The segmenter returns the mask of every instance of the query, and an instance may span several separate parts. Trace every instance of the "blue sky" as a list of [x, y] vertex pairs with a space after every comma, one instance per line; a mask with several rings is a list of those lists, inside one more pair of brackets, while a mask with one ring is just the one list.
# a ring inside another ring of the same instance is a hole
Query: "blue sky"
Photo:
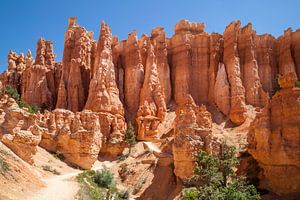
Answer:
[[121, 39], [125, 39], [131, 30], [136, 30], [139, 36], [143, 33], [149, 34], [153, 28], [159, 25], [165, 28], [168, 36], [173, 35], [173, 28], [176, 22], [184, 18], [191, 21], [206, 22], [206, 31], [210, 33], [215, 32], [223, 33], [226, 26], [233, 20], [241, 20], [243, 25], [252, 22], [254, 28], [258, 34], [269, 33], [278, 36], [282, 34], [284, 29], [291, 27], [295, 30], [300, 28], [300, 0], [253, 0], [249, 1], [243, 0], [167, 0], [91, 0], [26, 0], [0, 0], [0, 72], [7, 68], [7, 54], [10, 48], [19, 53], [22, 52], [26, 53], [27, 49], [31, 49], [35, 57], [36, 43], [39, 37], [43, 37], [54, 42], [54, 49], [57, 55], [56, 61], [61, 61], [63, 49], [63, 43], [64, 33], [67, 26], [67, 18], [70, 16], [77, 16], [79, 24], [94, 32], [94, 38], [98, 39], [100, 22], [103, 20], [112, 28], [113, 34], [118, 36]]

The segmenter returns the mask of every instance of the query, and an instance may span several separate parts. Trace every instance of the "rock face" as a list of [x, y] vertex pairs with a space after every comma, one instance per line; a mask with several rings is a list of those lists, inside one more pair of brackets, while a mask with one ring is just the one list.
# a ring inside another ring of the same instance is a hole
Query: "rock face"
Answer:
[[144, 77], [144, 67], [142, 63], [142, 59], [140, 50], [139, 49], [137, 37], [135, 32], [131, 32], [128, 36], [125, 47], [125, 70], [124, 91], [125, 103], [127, 108], [128, 116], [129, 119], [134, 119], [139, 106], [139, 101], [140, 91], [143, 83]]
[[240, 32], [238, 36], [238, 46], [240, 61], [241, 76], [245, 90], [245, 95], [246, 103], [258, 107], [262, 107], [267, 98], [267, 94], [263, 91], [259, 76], [258, 67], [255, 55], [255, 46], [254, 41], [256, 33], [252, 29], [252, 24], [249, 24], [242, 28], [241, 28]]
[[[21, 91], [21, 98], [26, 102], [30, 104], [36, 104], [42, 108], [46, 108], [50, 110], [54, 109], [57, 97], [56, 97], [58, 85], [60, 79], [61, 73], [61, 65], [58, 63], [54, 63], [54, 59], [56, 55], [53, 52], [53, 45], [51, 41], [47, 41], [40, 37], [37, 44], [36, 58], [35, 63], [27, 61], [26, 68], [22, 74]], [[31, 57], [31, 53], [28, 51], [27, 60], [34, 61]]]
[[173, 148], [174, 164], [175, 167], [174, 172], [176, 176], [183, 180], [186, 180], [192, 176], [195, 163], [194, 153], [196, 153], [198, 149], [202, 149], [210, 153], [211, 151], [212, 127], [212, 123], [211, 114], [207, 111], [205, 105], [200, 107], [195, 104], [191, 96], [187, 96], [185, 102], [178, 106], [176, 110], [175, 126], [174, 131], [175, 131]]
[[223, 113], [223, 114], [228, 115], [230, 111], [230, 87], [227, 76], [226, 70], [224, 64], [220, 64], [217, 74], [216, 79], [216, 81], [214, 85], [214, 100], [218, 109]]
[[237, 43], [239, 27], [240, 27], [240, 22], [233, 22], [226, 27], [224, 34], [224, 56], [223, 60], [226, 67], [228, 78], [231, 88], [231, 109], [229, 114], [231, 121], [237, 124], [240, 124], [244, 122], [246, 118], [245, 114], [246, 110], [245, 99], [245, 89], [242, 83], [241, 77], [240, 62], [238, 54]]
[[[205, 24], [182, 20], [177, 23], [174, 28], [175, 33], [170, 39], [166, 37], [164, 29], [160, 27], [153, 29], [150, 37], [144, 34], [139, 41], [135, 32], [130, 33], [127, 39], [119, 42], [117, 37], [112, 38], [112, 31], [107, 27], [103, 25], [99, 39], [98, 44], [93, 40], [93, 34], [77, 24], [75, 18], [69, 18], [69, 24], [65, 34], [64, 54], [62, 63], [54, 62], [55, 54], [53, 53], [52, 42], [40, 39], [37, 46], [36, 61], [34, 62], [30, 53], [25, 57], [11, 51], [8, 56], [8, 70], [1, 75], [1, 81], [4, 86], [9, 84], [15, 86], [20, 92], [23, 99], [30, 104], [37, 104], [50, 110], [57, 108], [64, 108], [74, 112], [81, 111], [86, 108], [97, 112], [101, 111], [119, 113], [124, 112], [127, 121], [135, 123], [138, 110], [143, 102], [140, 102], [140, 93], [144, 84], [149, 42], [153, 45], [158, 77], [166, 105], [174, 102], [180, 105], [187, 95], [191, 95], [197, 105], [204, 104], [210, 108], [215, 107], [238, 126], [246, 120], [246, 105], [249, 104], [255, 107], [263, 107], [275, 91], [277, 74], [283, 74], [289, 72], [300, 74], [299, 47], [299, 31], [293, 32], [289, 29], [278, 40], [269, 34], [257, 35], [250, 24], [240, 28], [240, 21], [230, 23], [225, 30], [223, 35], [216, 33], [209, 34], [204, 31]], [[220, 66], [225, 65], [225, 70]], [[94, 78], [93, 83], [89, 82]], [[222, 89], [225, 84], [225, 90]]]
[[32, 159], [35, 154], [37, 150], [37, 146], [41, 140], [41, 135], [39, 131], [39, 127], [35, 123], [35, 115], [30, 114], [24, 110], [20, 109], [18, 105], [12, 98], [8, 98], [8, 96], [2, 96], [0, 103], [0, 107], [4, 114], [4, 121], [0, 121], [0, 134], [1, 142], [7, 146], [22, 159], [28, 163], [33, 164], [33, 159]]
[[166, 106], [164, 94], [160, 82], [158, 75], [157, 65], [157, 61], [152, 44], [148, 40], [147, 61], [146, 59], [145, 76], [143, 86], [140, 93], [140, 106], [137, 115], [138, 134], [137, 137], [140, 140], [153, 140], [157, 136], [158, 130], [158, 125], [164, 120], [166, 112]]
[[30, 62], [31, 56], [26, 58], [26, 62], [25, 59], [24, 54], [22, 53], [19, 55], [11, 50], [10, 49], [8, 56], [8, 69], [2, 73], [0, 77], [0, 81], [2, 82], [3, 86], [9, 85], [13, 86], [17, 89], [20, 90], [20, 86], [21, 84], [20, 82], [22, 73], [26, 67], [27, 60], [29, 64]]
[[267, 106], [263, 108], [260, 114], [256, 118], [252, 125], [252, 131], [250, 132], [249, 139], [250, 146], [249, 151], [258, 162], [262, 169], [260, 187], [270, 190], [280, 195], [294, 195], [299, 197], [300, 191], [300, 139], [299, 135], [300, 105], [300, 89], [293, 88], [297, 79], [296, 74], [292, 72], [286, 74], [279, 79], [279, 83], [282, 89], [276, 92], [271, 101]]
[[271, 95], [276, 82], [276, 75], [278, 74], [278, 70], [276, 65], [276, 42], [275, 44], [276, 39], [271, 35], [269, 34], [265, 34], [263, 35], [256, 35], [255, 38], [255, 54], [257, 62], [259, 75], [263, 90], [267, 92]]
[[84, 108], [99, 113], [101, 127], [104, 137], [102, 153], [111, 155], [115, 156], [120, 154], [125, 146], [124, 139], [124, 132], [126, 129], [126, 124], [124, 116], [124, 109], [122, 104], [119, 98], [119, 91], [116, 83], [112, 52], [112, 34], [110, 28], [103, 22], [102, 22], [100, 34], [97, 47], [97, 54], [94, 69], [93, 77], [90, 83], [89, 90], [89, 94], [88, 99]]
[[[209, 46], [209, 39], [208, 34], [204, 32], [205, 25], [202, 23], [191, 23], [186, 20], [182, 20], [175, 25], [175, 35], [171, 38], [172, 66], [172, 80], [174, 88], [174, 98], [177, 104], [179, 104], [183, 101], [185, 96], [191, 94], [197, 103], [203, 103], [207, 101], [208, 91], [208, 79], [207, 81], [208, 74], [209, 56], [208, 52]], [[200, 80], [199, 74], [203, 72], [203, 76]], [[203, 55], [205, 56], [199, 56], [199, 54]], [[199, 87], [195, 86], [198, 85]]]
[[119, 92], [118, 88], [116, 84], [114, 66], [112, 58], [112, 36], [111, 31], [107, 25], [103, 22], [101, 27], [100, 36], [98, 43], [96, 62], [99, 65], [94, 67], [93, 77], [90, 83], [89, 89], [89, 93], [85, 108], [97, 112], [108, 112], [114, 114], [124, 115], [124, 111], [123, 106], [119, 98]]
[[293, 59], [291, 50], [292, 40], [292, 30], [290, 29], [286, 29], [288, 30], [284, 31], [284, 35], [279, 38], [278, 41], [278, 61], [279, 67], [278, 65], [279, 73], [279, 74], [283, 75], [292, 72], [296, 73], [296, 71], [295, 64]]
[[163, 90], [164, 95], [166, 104], [170, 103], [171, 97], [171, 86], [170, 67], [168, 61], [168, 50], [167, 52], [168, 46], [168, 42], [165, 33], [164, 29], [162, 27], [158, 27], [154, 29], [153, 29], [151, 33], [151, 38], [154, 48], [154, 50], [157, 62], [157, 72], [159, 79], [159, 81]]
[[[223, 38], [221, 34], [216, 33], [212, 33], [210, 36], [210, 59], [209, 64], [208, 75], [209, 79], [208, 80], [209, 84], [208, 95], [208, 100], [209, 104], [213, 105], [215, 102], [217, 105], [217, 100], [215, 100], [215, 97], [217, 97], [215, 90], [217, 82], [217, 75], [220, 68], [221, 70], [220, 66], [222, 62], [223, 52]], [[227, 76], [226, 74], [226, 78], [227, 80]]]
[[[29, 104], [37, 104], [44, 110], [49, 110], [42, 114], [38, 114], [37, 119], [12, 105], [5, 104], [3, 119], [0, 117], [2, 141], [15, 151], [21, 157], [30, 162], [42, 134], [41, 146], [50, 151], [61, 151], [68, 162], [86, 169], [90, 168], [97, 158], [104, 155], [115, 156], [120, 155], [126, 145], [123, 138], [127, 122], [131, 121], [136, 129], [138, 140], [151, 140], [160, 139], [162, 130], [170, 129], [172, 119], [164, 119], [168, 112], [176, 109], [175, 132], [173, 149], [175, 164], [175, 174], [184, 181], [191, 175], [194, 164], [193, 153], [199, 148], [212, 152], [212, 119], [206, 107], [212, 112], [213, 118], [216, 122], [239, 125], [243, 124], [242, 129], [246, 130], [252, 118], [252, 112], [261, 110], [252, 124], [249, 139], [249, 151], [263, 169], [261, 177], [261, 186], [280, 194], [299, 194], [299, 121], [299, 90], [294, 87], [300, 75], [300, 29], [295, 32], [288, 28], [278, 39], [269, 34], [257, 35], [251, 24], [241, 27], [239, 21], [232, 22], [226, 28], [223, 34], [213, 33], [206, 33], [204, 23], [181, 20], [174, 27], [175, 34], [168, 39], [162, 27], [153, 28], [150, 36], [143, 34], [139, 40], [136, 32], [130, 33], [127, 39], [119, 42], [117, 37], [112, 37], [112, 30], [103, 22], [101, 26], [99, 38], [97, 44], [93, 39], [93, 33], [78, 25], [75, 18], [69, 18], [68, 28], [65, 33], [63, 58], [62, 63], [54, 61], [53, 42], [42, 39], [38, 40], [35, 61], [29, 51], [26, 56], [10, 51], [8, 55], [8, 69], [0, 75], [0, 86], [12, 85], [18, 90], [23, 100]], [[277, 82], [278, 76], [281, 89], [279, 90]]]
[[292, 50], [292, 56], [294, 60], [294, 62], [296, 67], [297, 77], [300, 77], [300, 29], [298, 29], [294, 32], [292, 32], [292, 46], [291, 44], [292, 48], [291, 48]]
[[76, 22], [76, 17], [74, 18], [69, 18], [69, 24], [68, 28], [65, 33], [64, 44], [64, 49], [62, 65], [62, 76], [60, 81], [58, 90], [56, 108], [63, 108], [68, 109], [74, 112], [82, 110], [85, 104], [88, 94], [88, 89], [90, 81], [90, 72], [93, 67], [94, 59], [95, 48], [96, 44], [93, 38], [93, 33], [88, 31], [84, 28], [79, 26]]
[[97, 159], [100, 151], [101, 146], [102, 136], [98, 114], [90, 111], [86, 111], [74, 113], [73, 112], [61, 109], [57, 109], [52, 112], [47, 112], [43, 115], [39, 114], [37, 123], [41, 128], [42, 138], [40, 146], [52, 152], [58, 152], [62, 153], [66, 161], [73, 165], [78, 166], [84, 169], [90, 169], [94, 163]]

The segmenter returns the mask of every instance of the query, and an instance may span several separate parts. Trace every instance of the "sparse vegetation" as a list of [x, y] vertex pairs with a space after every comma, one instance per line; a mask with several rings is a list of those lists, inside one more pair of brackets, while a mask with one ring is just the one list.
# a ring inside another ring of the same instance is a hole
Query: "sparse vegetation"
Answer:
[[129, 191], [127, 190], [122, 190], [118, 192], [118, 195], [119, 199], [125, 199], [123, 200], [127, 199], [125, 200], [129, 199], [130, 195]]
[[65, 158], [63, 154], [59, 151], [58, 151], [54, 153], [51, 153], [55, 158], [60, 160], [64, 161]]
[[173, 172], [175, 168], [174, 162], [173, 162], [169, 164], [169, 166], [172, 170]]
[[194, 175], [189, 182], [190, 188], [184, 189], [183, 194], [185, 200], [207, 200], [211, 199], [224, 200], [255, 200], [260, 199], [260, 195], [257, 193], [256, 188], [252, 185], [247, 185], [244, 177], [237, 176], [234, 169], [236, 168], [239, 162], [235, 155], [236, 155], [236, 150], [234, 147], [223, 145], [221, 152], [217, 155], [208, 155], [205, 151], [199, 150], [196, 155], [196, 167], [194, 173]]
[[28, 112], [33, 114], [38, 112], [39, 110], [40, 112], [40, 108], [36, 105], [35, 104], [31, 105], [28, 104], [20, 98], [20, 96], [17, 90], [17, 89], [12, 86], [8, 85], [8, 86], [3, 87], [0, 92], [0, 94], [6, 94], [10, 96], [11, 98], [15, 99], [15, 100], [18, 104], [20, 108], [27, 108]]
[[145, 184], [147, 179], [145, 178], [140, 178], [135, 185], [133, 190], [133, 194], [137, 194], [142, 188], [144, 184]]
[[300, 81], [296, 81], [295, 83], [295, 87], [300, 88]]
[[117, 157], [117, 161], [118, 163], [125, 160], [128, 156], [129, 155], [121, 155]]
[[7, 156], [11, 156], [11, 154], [7, 151], [4, 149], [0, 148], [0, 154], [3, 155]]
[[51, 166], [49, 165], [43, 165], [42, 168], [44, 171], [47, 171], [52, 173], [56, 175], [58, 175], [62, 174]]
[[128, 143], [129, 147], [129, 153], [131, 153], [131, 149], [134, 144], [136, 144], [136, 137], [134, 129], [134, 127], [133, 127], [131, 122], [130, 121], [127, 125], [127, 129], [125, 133], [125, 141]]
[[5, 150], [1, 148], [0, 149], [0, 173], [4, 174], [5, 173], [10, 170], [10, 166], [9, 165], [3, 156], [10, 156], [9, 152], [8, 152]]
[[279, 79], [280, 75], [278, 73], [274, 81], [273, 85], [272, 96], [278, 91], [280, 90], [280, 87], [278, 79]]
[[77, 181], [78, 181], [80, 185], [80, 189], [77, 195], [80, 200], [104, 200], [104, 196], [105, 192], [103, 188], [97, 187], [99, 186], [95, 183], [93, 178], [96, 173], [96, 171], [92, 170], [86, 170], [77, 176]]
[[126, 163], [122, 163], [119, 167], [118, 173], [120, 177], [122, 182], [126, 180], [129, 175], [131, 175], [135, 174], [134, 168], [129, 168], [129, 165]]
[[111, 188], [115, 186], [114, 178], [112, 173], [111, 173], [107, 167], [105, 167], [100, 171], [96, 171], [95, 175], [93, 177], [95, 183], [98, 184], [99, 187]]
[[77, 197], [81, 200], [95, 200], [114, 199], [116, 200], [129, 199], [129, 192], [126, 190], [118, 191], [117, 187], [116, 189], [114, 178], [112, 173], [106, 167], [100, 171], [88, 170], [85, 171], [77, 176], [77, 179], [80, 184], [80, 189], [77, 195]]
[[0, 157], [0, 173], [4, 174], [5, 173], [10, 170], [9, 164], [8, 164], [4, 158]]
[[118, 171], [120, 177], [122, 181], [125, 181], [129, 173], [128, 164], [126, 163], [122, 163], [120, 166], [119, 170]]

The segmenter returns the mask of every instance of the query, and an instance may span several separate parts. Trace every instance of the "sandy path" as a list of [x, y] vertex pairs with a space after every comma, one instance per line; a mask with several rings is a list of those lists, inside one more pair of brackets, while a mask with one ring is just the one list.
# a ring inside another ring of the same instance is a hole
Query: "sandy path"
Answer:
[[143, 142], [144, 145], [151, 151], [153, 151], [157, 153], [161, 153], [161, 151], [157, 145], [151, 142]]
[[47, 187], [39, 191], [30, 197], [26, 199], [30, 200], [73, 200], [76, 194], [79, 189], [79, 186], [75, 179], [75, 177], [82, 171], [77, 171], [79, 172], [75, 172], [49, 178], [44, 180], [45, 183]]
[[[76, 176], [83, 171], [79, 170], [75, 172], [69, 173], [57, 176], [53, 176], [49, 178], [43, 180], [46, 186], [47, 187], [40, 190], [36, 193], [35, 193], [26, 199], [29, 200], [74, 200], [77, 193], [79, 189], [79, 185], [76, 180]], [[92, 169], [94, 170], [98, 170], [102, 169], [104, 165], [108, 167], [112, 166], [112, 164], [111, 163], [106, 161], [101, 163], [97, 161], [94, 165]]]

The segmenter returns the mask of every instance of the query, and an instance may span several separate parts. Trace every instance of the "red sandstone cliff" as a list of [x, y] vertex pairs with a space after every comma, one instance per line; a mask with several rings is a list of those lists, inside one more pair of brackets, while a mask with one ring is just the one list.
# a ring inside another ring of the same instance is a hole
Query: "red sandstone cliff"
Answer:
[[294, 87], [297, 78], [296, 73], [292, 72], [286, 74], [279, 78], [279, 83], [282, 89], [276, 92], [269, 103], [259, 113], [252, 124], [252, 129], [249, 135], [249, 151], [258, 162], [262, 170], [260, 176], [261, 181], [260, 186], [281, 195], [287, 194], [291, 194], [296, 196], [300, 194], [300, 144], [299, 130], [300, 112], [300, 89]]
[[79, 26], [76, 22], [76, 17], [74, 18], [70, 18], [68, 27], [65, 33], [64, 44], [64, 49], [62, 61], [62, 72], [61, 79], [59, 85], [57, 96], [56, 108], [61, 108], [68, 109], [72, 111], [81, 111], [85, 104], [88, 95], [88, 91], [91, 73], [90, 72], [93, 67], [95, 46], [95, 42], [93, 39], [93, 33], [88, 31], [84, 28]]
[[[37, 144], [50, 151], [61, 151], [69, 162], [84, 168], [90, 168], [99, 155], [120, 155], [126, 146], [124, 139], [126, 123], [130, 121], [136, 125], [138, 140], [157, 140], [158, 130], [170, 110], [176, 109], [176, 118], [174, 122], [174, 140], [173, 151], [175, 167], [175, 173], [179, 178], [184, 179], [191, 175], [194, 161], [192, 155], [199, 147], [211, 152], [210, 144], [213, 134], [212, 124], [217, 116], [222, 116], [224, 121], [230, 124], [247, 126], [251, 117], [247, 116], [249, 111], [259, 111], [252, 125], [249, 135], [249, 152], [258, 162], [263, 171], [261, 175], [261, 186], [279, 194], [293, 193], [298, 194], [300, 190], [299, 181], [299, 127], [300, 117], [298, 112], [299, 90], [294, 87], [300, 75], [300, 29], [295, 32], [288, 28], [278, 39], [269, 34], [257, 35], [251, 24], [241, 27], [239, 21], [232, 22], [226, 28], [223, 34], [205, 32], [205, 24], [182, 20], [175, 25], [175, 33], [171, 38], [167, 38], [163, 28], [159, 27], [152, 29], [151, 36], [143, 35], [139, 40], [136, 32], [130, 33], [127, 39], [119, 42], [117, 37], [112, 37], [112, 31], [105, 23], [101, 24], [98, 42], [94, 41], [93, 34], [77, 24], [75, 18], [70, 18], [65, 37], [62, 63], [56, 62], [52, 42], [42, 39], [38, 40], [35, 61], [29, 51], [26, 56], [10, 51], [8, 55], [8, 69], [0, 75], [1, 85], [11, 85], [17, 88], [23, 100], [30, 104], [36, 104], [48, 111], [32, 116], [5, 104], [5, 120], [1, 121], [2, 140], [21, 157], [30, 163]], [[28, 124], [19, 129], [18, 133], [11, 127], [20, 125], [24, 121]], [[284, 75], [278, 80], [281, 88], [277, 93], [277, 75]], [[28, 148], [28, 151], [21, 152], [20, 148]]]

